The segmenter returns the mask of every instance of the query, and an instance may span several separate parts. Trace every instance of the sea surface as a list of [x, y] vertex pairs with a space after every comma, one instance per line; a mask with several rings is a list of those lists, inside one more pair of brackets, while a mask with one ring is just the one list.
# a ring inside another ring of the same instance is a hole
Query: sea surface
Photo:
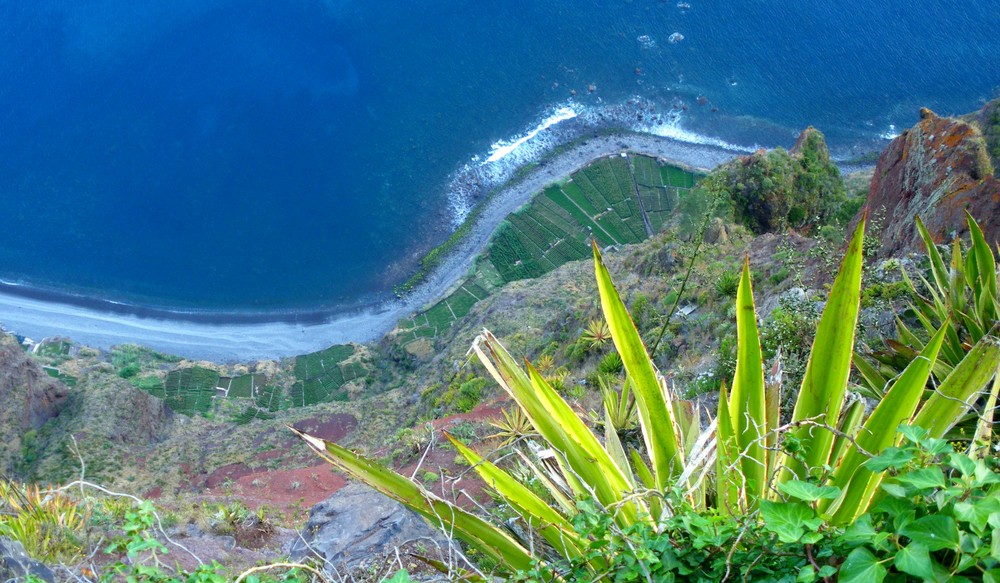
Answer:
[[995, 0], [879, 2], [747, 0], [631, 1], [391, 0], [173, 0], [164, 3], [123, 0], [4, 0], [0, 2], [0, 281], [125, 303], [181, 310], [272, 312], [329, 309], [375, 301], [407, 277], [420, 256], [455, 230], [484, 191], [557, 144], [606, 126], [641, 130], [737, 150], [792, 145], [800, 129], [812, 124], [825, 132], [836, 156], [844, 159], [877, 149], [915, 120], [922, 105], [944, 114], [969, 112], [1000, 92], [1000, 11]]

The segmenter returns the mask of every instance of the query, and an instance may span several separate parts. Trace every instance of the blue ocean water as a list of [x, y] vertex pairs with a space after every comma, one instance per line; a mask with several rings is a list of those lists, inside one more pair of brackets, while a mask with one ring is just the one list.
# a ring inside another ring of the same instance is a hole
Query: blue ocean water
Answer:
[[505, 0], [411, 2], [402, 0], [175, 0], [171, 2], [8, 0], [0, 3], [0, 279], [126, 302], [208, 310], [301, 310], [350, 304], [384, 294], [407, 276], [416, 259], [455, 228], [457, 193], [448, 191], [457, 173], [489, 156], [493, 143], [522, 136], [562, 107], [575, 113], [576, 134], [598, 124], [645, 128], [691, 140], [726, 142], [740, 147], [791, 145], [800, 129], [811, 124], [825, 132], [835, 152], [846, 157], [882, 146], [886, 136], [913, 123], [921, 105], [946, 113], [971, 112], [1000, 88], [1000, 12], [992, 0], [841, 3], [749, 0], [666, 2], [654, 0], [512, 2]]

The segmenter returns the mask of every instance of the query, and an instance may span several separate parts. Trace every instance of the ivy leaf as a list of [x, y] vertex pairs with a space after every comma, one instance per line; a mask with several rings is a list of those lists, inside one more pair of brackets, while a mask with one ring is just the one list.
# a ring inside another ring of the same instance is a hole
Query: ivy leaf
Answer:
[[940, 468], [935, 466], [911, 471], [897, 478], [897, 482], [911, 487], [917, 490], [934, 489], [942, 488], [946, 485], [944, 475]]
[[898, 432], [908, 441], [915, 444], [921, 444], [928, 436], [928, 430], [918, 425], [903, 425], [898, 428]]
[[1000, 482], [1000, 475], [990, 469], [983, 460], [977, 460], [976, 468], [974, 473], [975, 477], [974, 486], [981, 487]]
[[967, 522], [971, 530], [978, 535], [982, 535], [986, 530], [990, 517], [995, 514], [1000, 513], [1000, 500], [995, 497], [989, 497], [976, 500], [971, 502], [967, 501], [956, 502], [954, 506], [954, 514], [957, 520]]
[[839, 583], [880, 583], [885, 577], [887, 573], [886, 569], [866, 547], [857, 547], [849, 554], [841, 568], [838, 579]]
[[893, 531], [897, 533], [904, 527], [916, 519], [916, 509], [912, 501], [900, 498], [886, 497], [876, 504], [875, 511], [885, 512], [892, 519]]
[[928, 515], [913, 521], [900, 529], [900, 534], [909, 538], [914, 542], [923, 544], [931, 551], [946, 549], [958, 550], [959, 546], [959, 534], [957, 525], [951, 517], [939, 515]]
[[813, 509], [801, 502], [779, 502], [763, 500], [760, 504], [761, 515], [766, 529], [777, 535], [780, 541], [786, 543], [793, 543], [798, 542], [806, 531], [817, 531], [822, 522]]
[[858, 518], [857, 520], [845, 529], [844, 533], [840, 536], [840, 540], [849, 545], [854, 546], [871, 541], [876, 536], [876, 531], [873, 524], [871, 515], [866, 513]]
[[831, 565], [823, 565], [820, 569], [818, 574], [820, 577], [827, 578], [834, 576], [837, 572], [837, 568]]
[[948, 464], [952, 467], [958, 469], [964, 477], [968, 477], [974, 473], [976, 468], [976, 463], [968, 456], [964, 454], [953, 453], [948, 456]]
[[821, 487], [811, 483], [799, 480], [792, 480], [778, 485], [778, 488], [784, 493], [793, 498], [807, 502], [813, 502], [820, 499], [834, 499], [840, 494], [841, 490], [834, 486], [823, 486]]
[[908, 492], [906, 488], [896, 483], [887, 482], [881, 485], [882, 490], [891, 496], [897, 498], [908, 498]]
[[912, 542], [897, 553], [894, 559], [894, 565], [901, 571], [915, 577], [926, 581], [935, 579], [934, 570], [932, 566], [932, 560], [929, 553], [928, 547], [920, 543]]
[[872, 458], [862, 465], [869, 470], [876, 473], [884, 471], [890, 468], [901, 468], [914, 459], [914, 454], [912, 450], [908, 448], [889, 447], [885, 449], [881, 454]]

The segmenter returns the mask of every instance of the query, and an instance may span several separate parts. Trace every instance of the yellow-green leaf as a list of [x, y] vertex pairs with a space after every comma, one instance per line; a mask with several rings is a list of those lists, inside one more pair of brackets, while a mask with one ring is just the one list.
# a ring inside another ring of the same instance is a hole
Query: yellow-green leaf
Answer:
[[966, 355], [962, 360], [941, 383], [930, 397], [920, 408], [912, 424], [927, 429], [930, 437], [940, 438], [960, 420], [975, 402], [983, 388], [994, 374], [1000, 361], [1000, 347], [996, 338], [985, 336]]
[[802, 384], [793, 413], [792, 421], [803, 424], [790, 432], [802, 445], [804, 464], [790, 456], [782, 456], [786, 463], [778, 480], [803, 479], [810, 469], [822, 468], [828, 461], [833, 442], [833, 433], [826, 428], [813, 426], [812, 422], [834, 428], [839, 419], [844, 400], [853, 352], [856, 324], [859, 310], [862, 263], [862, 245], [865, 222], [863, 218], [856, 229], [830, 293], [818, 327]]
[[[882, 473], [876, 477], [871, 470], [861, 466], [868, 458], [863, 452], [876, 455], [899, 440], [897, 428], [910, 420], [920, 402], [926, 384], [950, 323], [946, 321], [917, 357], [913, 359], [888, 390], [883, 398], [858, 432], [853, 443], [847, 446], [845, 453], [837, 464], [830, 484], [841, 489], [841, 495], [834, 504], [836, 508], [832, 519], [833, 523], [848, 524], [864, 512], [881, 478]], [[820, 510], [829, 503], [820, 502]]]
[[746, 256], [736, 298], [737, 338], [737, 363], [728, 407], [732, 426], [734, 430], [741, 468], [746, 481], [745, 498], [750, 510], [764, 494], [767, 478], [767, 461], [763, 444], [768, 431], [767, 422], [762, 353], [750, 278], [749, 259]]
[[488, 486], [492, 487], [525, 521], [530, 528], [538, 532], [563, 556], [567, 558], [579, 557], [587, 543], [579, 538], [570, 522], [529, 489], [492, 463], [482, 457], [446, 432], [446, 437], [461, 455], [467, 460]]
[[304, 440], [319, 456], [353, 477], [403, 504], [424, 517], [432, 524], [455, 534], [485, 554], [511, 570], [525, 570], [534, 566], [531, 553], [505, 532], [499, 528], [424, 489], [408, 479], [370, 460], [336, 444], [309, 435], [290, 427], [291, 431]]
[[684, 463], [682, 444], [671, 411], [659, 382], [658, 375], [634, 324], [612, 281], [610, 274], [604, 265], [597, 244], [593, 241], [593, 250], [596, 276], [603, 312], [610, 328], [613, 341], [626, 369], [628, 376], [632, 379], [643, 437], [650, 459], [657, 488], [662, 491], [670, 485], [670, 478], [678, 475], [683, 471]]

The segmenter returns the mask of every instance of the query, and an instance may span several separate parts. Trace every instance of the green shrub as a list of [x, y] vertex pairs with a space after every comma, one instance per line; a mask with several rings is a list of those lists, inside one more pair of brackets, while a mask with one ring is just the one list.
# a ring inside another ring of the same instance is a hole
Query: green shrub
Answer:
[[[634, 556], [630, 564], [614, 564], [623, 553], [604, 555], [605, 540], [629, 549], [629, 535], [666, 532], [680, 516], [679, 528], [690, 529], [684, 515], [758, 520], [770, 539], [803, 546], [801, 555], [760, 557], [761, 561], [777, 560], [775, 579], [791, 580], [787, 561], [808, 562], [795, 575], [800, 581], [834, 577], [841, 566], [841, 582], [860, 581], [866, 559], [852, 549], [844, 563], [818, 564], [812, 546], [823, 539], [826, 528], [833, 534], [876, 510], [880, 486], [894, 486], [879, 467], [865, 463], [873, 455], [889, 454], [898, 443], [897, 427], [906, 421], [928, 430], [927, 437], [938, 439], [969, 411], [971, 398], [983, 389], [975, 370], [993, 375], [1000, 363], [1000, 341], [986, 337], [944, 378], [935, 397], [919, 402], [947, 330], [943, 326], [891, 385], [879, 405], [868, 413], [861, 402], [847, 399], [861, 291], [863, 221], [853, 235], [821, 316], [790, 423], [780, 422], [775, 384], [766, 381], [748, 264], [744, 264], [736, 300], [737, 361], [731, 387], [721, 391], [713, 430], [705, 430], [696, 404], [679, 400], [656, 368], [628, 314], [595, 245], [593, 254], [602, 310], [626, 370], [640, 422], [636, 448], [627, 450], [609, 422], [601, 440], [530, 364], [525, 370], [488, 330], [478, 337], [472, 347], [502, 389], [516, 401], [537, 433], [535, 449], [519, 450], [543, 485], [554, 506], [518, 478], [453, 438], [450, 442], [521, 519], [535, 529], [529, 540], [516, 537], [506, 524], [496, 524], [427, 492], [422, 486], [339, 445], [293, 430], [322, 458], [446, 528], [498, 564], [499, 575], [536, 572], [535, 580], [552, 581], [567, 562], [580, 570], [571, 579], [600, 579], [612, 568], [617, 580], [653, 580], [650, 569], [681, 569], [686, 577], [696, 569], [670, 557], [673, 540], [661, 539], [657, 551]], [[716, 551], [710, 559], [717, 565], [732, 556]], [[759, 564], [742, 555], [741, 570]], [[719, 536], [720, 548], [741, 549]], [[825, 561], [838, 553], [833, 544], [829, 553], [818, 558]], [[721, 532], [709, 523], [704, 535]], [[593, 502], [594, 512], [575, 510]], [[985, 425], [983, 441], [990, 442], [989, 425]]]
[[469, 374], [457, 378], [450, 383], [444, 393], [435, 399], [435, 406], [456, 410], [460, 412], [468, 412], [475, 408], [482, 400], [483, 389], [489, 382], [485, 379]]
[[783, 266], [780, 268], [768, 278], [769, 283], [773, 286], [777, 286], [788, 278], [791, 274], [790, 270], [786, 267]]
[[725, 298], [735, 298], [736, 293], [739, 283], [739, 279], [738, 275], [730, 271], [726, 271], [720, 275], [715, 284], [715, 290], [718, 296]]
[[704, 181], [707, 189], [731, 200], [735, 219], [755, 233], [780, 231], [787, 227], [799, 228], [819, 226], [836, 219], [846, 197], [846, 190], [836, 165], [831, 161], [824, 137], [819, 131], [809, 127], [794, 154], [780, 148], [768, 152], [761, 151], [718, 167], [709, 174]]
[[623, 370], [624, 365], [620, 356], [617, 352], [610, 352], [602, 358], [598, 365], [598, 371], [605, 374], [618, 374]]

